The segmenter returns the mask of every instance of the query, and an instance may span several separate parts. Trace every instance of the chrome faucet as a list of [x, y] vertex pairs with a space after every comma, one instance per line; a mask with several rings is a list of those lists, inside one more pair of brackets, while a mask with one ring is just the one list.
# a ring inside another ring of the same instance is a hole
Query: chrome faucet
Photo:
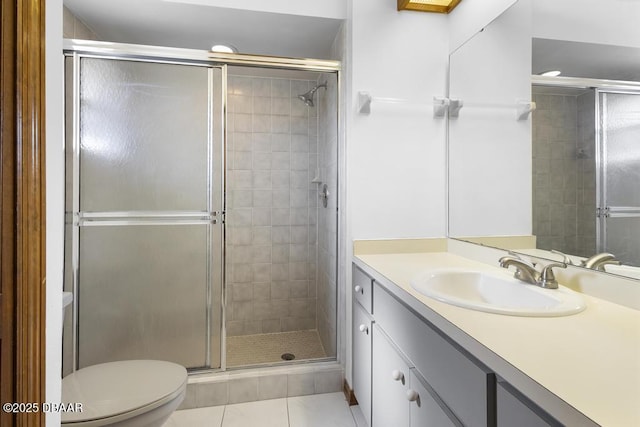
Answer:
[[499, 259], [500, 267], [507, 268], [512, 265], [515, 266], [516, 270], [514, 274], [514, 277], [527, 283], [539, 286], [543, 288], [554, 289], [558, 289], [558, 283], [553, 272], [553, 267], [567, 268], [567, 263], [553, 263], [546, 265], [540, 273], [536, 269], [533, 264], [519, 258], [512, 256], [505, 256]]
[[561, 255], [563, 257], [563, 261], [562, 262], [569, 265], [574, 265], [574, 264], [571, 258], [566, 254], [562, 252], [557, 250], [551, 249], [551, 252], [555, 254]]
[[604, 265], [620, 265], [621, 263], [620, 261], [616, 260], [614, 255], [610, 253], [600, 253], [590, 257], [582, 262], [582, 264], [584, 267], [600, 271], [605, 271]]
[[539, 277], [539, 273], [532, 264], [529, 263], [516, 256], [505, 256], [499, 259], [499, 263], [500, 267], [507, 268], [512, 265], [516, 267], [516, 270], [514, 276], [516, 278], [531, 284], [537, 284]]

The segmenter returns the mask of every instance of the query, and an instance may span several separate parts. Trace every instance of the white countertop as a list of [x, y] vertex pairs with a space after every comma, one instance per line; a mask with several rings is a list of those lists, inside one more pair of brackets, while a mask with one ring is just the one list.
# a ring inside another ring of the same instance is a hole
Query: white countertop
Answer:
[[[507, 381], [516, 381], [513, 385], [557, 417], [567, 404], [594, 422], [604, 426], [640, 426], [640, 311], [583, 294], [588, 308], [579, 314], [562, 317], [519, 317], [488, 313], [461, 308], [432, 299], [417, 292], [410, 285], [410, 279], [430, 269], [446, 267], [460, 267], [478, 270], [483, 269], [500, 272], [504, 270], [448, 253], [432, 253], [376, 254], [355, 256], [354, 262], [433, 323]], [[544, 397], [546, 390], [562, 400], [555, 408], [549, 406], [549, 399]]]

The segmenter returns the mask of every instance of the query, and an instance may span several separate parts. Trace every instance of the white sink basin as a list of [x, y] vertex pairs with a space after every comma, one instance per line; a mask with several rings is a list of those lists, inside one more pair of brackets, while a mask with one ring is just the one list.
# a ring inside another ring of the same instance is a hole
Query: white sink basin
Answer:
[[422, 294], [443, 302], [465, 308], [499, 314], [518, 316], [546, 317], [571, 315], [583, 311], [586, 307], [584, 300], [581, 295], [562, 286], [557, 289], [544, 289], [537, 286], [528, 284], [507, 275], [494, 274], [476, 271], [449, 269], [445, 270], [434, 270], [417, 277], [410, 282], [412, 287]]

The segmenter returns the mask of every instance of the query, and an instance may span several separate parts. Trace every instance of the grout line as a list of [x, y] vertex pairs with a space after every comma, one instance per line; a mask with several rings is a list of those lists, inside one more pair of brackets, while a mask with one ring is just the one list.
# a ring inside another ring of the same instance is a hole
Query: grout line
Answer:
[[224, 405], [222, 419], [221, 417], [220, 427], [223, 427], [224, 423], [224, 421], [226, 413], [227, 405]]
[[291, 427], [290, 413], [289, 410], [289, 397], [284, 398], [286, 399], [287, 417], [287, 426], [290, 427]]

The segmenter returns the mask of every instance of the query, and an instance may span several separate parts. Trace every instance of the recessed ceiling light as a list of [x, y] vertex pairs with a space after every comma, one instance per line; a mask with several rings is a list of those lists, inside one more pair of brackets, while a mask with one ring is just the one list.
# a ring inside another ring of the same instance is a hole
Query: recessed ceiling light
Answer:
[[236, 53], [239, 51], [234, 46], [222, 44], [217, 44], [212, 46], [210, 50], [213, 52], [226, 53]]
[[448, 13], [452, 11], [453, 9], [461, 0], [397, 0], [397, 10], [409, 10], [429, 12]]
[[561, 71], [557, 70], [550, 70], [552, 71], [548, 71], [540, 73], [539, 75], [544, 76], [553, 76], [551, 77], [559, 76], [561, 73]]

